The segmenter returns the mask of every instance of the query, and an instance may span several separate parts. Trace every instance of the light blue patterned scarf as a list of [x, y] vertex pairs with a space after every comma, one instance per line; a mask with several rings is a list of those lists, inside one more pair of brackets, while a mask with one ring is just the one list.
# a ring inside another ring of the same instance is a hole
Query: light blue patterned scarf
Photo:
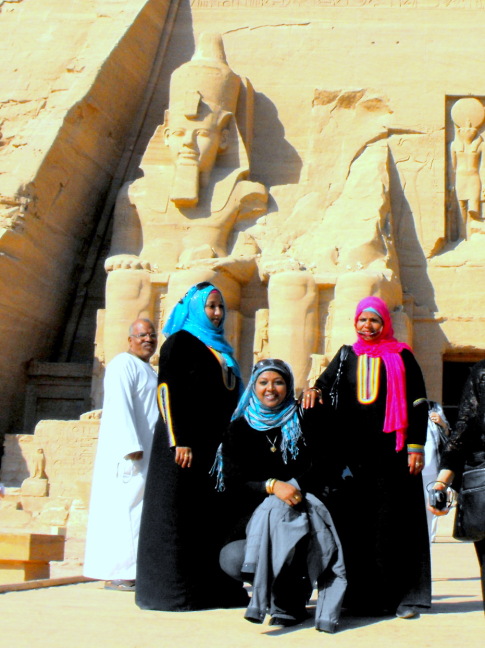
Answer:
[[[278, 359], [265, 359], [260, 361], [254, 366], [250, 381], [240, 399], [231, 421], [243, 416], [251, 427], [259, 431], [265, 432], [276, 427], [281, 427], [282, 435], [280, 446], [283, 460], [287, 463], [289, 451], [294, 460], [299, 453], [298, 442], [302, 434], [298, 412], [298, 404], [294, 397], [294, 381], [291, 369], [287, 363]], [[276, 371], [284, 378], [287, 388], [286, 396], [282, 403], [276, 408], [269, 408], [263, 405], [257, 397], [254, 389], [258, 376], [265, 371]], [[215, 460], [209, 474], [216, 477], [216, 490], [225, 491], [222, 444], [217, 449]]]
[[[298, 442], [302, 434], [298, 412], [298, 405], [294, 395], [294, 381], [292, 371], [288, 364], [281, 360], [275, 359], [266, 359], [257, 363], [253, 369], [250, 381], [240, 400], [231, 420], [244, 416], [249, 425], [254, 429], [265, 432], [277, 427], [281, 427], [282, 433], [280, 448], [284, 462], [287, 463], [289, 451], [293, 460], [298, 454]], [[276, 408], [268, 408], [260, 402], [255, 393], [255, 384], [259, 376], [266, 371], [274, 371], [278, 373], [284, 378], [287, 388], [286, 396], [282, 403]]]

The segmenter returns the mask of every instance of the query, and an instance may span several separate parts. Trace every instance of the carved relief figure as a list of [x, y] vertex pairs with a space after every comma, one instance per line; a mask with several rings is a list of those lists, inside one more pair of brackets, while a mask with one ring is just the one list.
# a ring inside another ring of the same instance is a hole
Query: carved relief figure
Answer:
[[485, 120], [485, 109], [478, 99], [468, 97], [457, 100], [450, 112], [455, 126], [455, 138], [450, 147], [452, 166], [455, 177], [455, 189], [460, 211], [461, 218], [459, 228], [459, 238], [467, 238], [470, 233], [470, 219], [480, 219], [481, 215], [482, 185], [480, 174], [482, 163], [482, 158], [484, 146], [484, 142], [478, 130]]
[[46, 461], [44, 452], [43, 448], [38, 448], [33, 456], [32, 466], [30, 478], [33, 479], [46, 479], [45, 469]]
[[49, 485], [47, 476], [45, 472], [46, 463], [46, 459], [43, 448], [38, 447], [31, 455], [30, 476], [22, 482], [21, 489], [22, 496], [41, 497], [46, 497], [48, 494]]
[[255, 314], [255, 331], [253, 351], [254, 360], [254, 364], [263, 359], [268, 357], [268, 327], [269, 309], [259, 309]]
[[[167, 304], [168, 311], [191, 284], [206, 280], [218, 282], [217, 277], [223, 275], [225, 295], [232, 292], [237, 306], [240, 284], [248, 280], [255, 268], [256, 245], [241, 231], [239, 238], [233, 229], [238, 221], [257, 217], [266, 211], [267, 191], [263, 185], [249, 180], [249, 155], [251, 139], [253, 91], [249, 82], [235, 74], [227, 64], [221, 36], [217, 34], [201, 34], [193, 59], [175, 70], [171, 77], [169, 106], [163, 124], [156, 130], [141, 162], [142, 177], [123, 186], [117, 199], [111, 248], [105, 267], [108, 272], [106, 326], [111, 333], [118, 328], [124, 331], [125, 323], [119, 323], [120, 310], [124, 312], [123, 320], [130, 320], [139, 316], [151, 316], [153, 293], [148, 272], [171, 272], [168, 283]], [[180, 273], [190, 270], [186, 277], [178, 277], [176, 294], [172, 285], [176, 269]], [[121, 276], [118, 270], [139, 271], [129, 277]], [[105, 348], [108, 361], [117, 350]], [[122, 336], [115, 334], [116, 344], [122, 343]]]

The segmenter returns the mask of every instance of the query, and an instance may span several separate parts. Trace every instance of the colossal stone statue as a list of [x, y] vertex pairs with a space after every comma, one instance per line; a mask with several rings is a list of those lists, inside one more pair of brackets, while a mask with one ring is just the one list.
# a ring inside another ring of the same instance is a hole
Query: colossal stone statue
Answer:
[[455, 137], [450, 147], [452, 166], [455, 176], [455, 189], [461, 217], [458, 230], [458, 237], [464, 239], [468, 238], [471, 232], [471, 219], [481, 220], [482, 183], [480, 172], [482, 171], [484, 142], [478, 131], [485, 121], [485, 108], [477, 98], [467, 97], [457, 100], [450, 111], [455, 127]]
[[249, 82], [236, 75], [228, 66], [220, 34], [202, 33], [192, 60], [175, 70], [171, 77], [169, 106], [164, 121], [152, 137], [141, 163], [142, 177], [123, 186], [116, 202], [111, 250], [105, 266], [109, 274], [107, 282], [105, 328], [111, 333], [104, 338], [105, 362], [124, 348], [127, 326], [136, 317], [154, 317], [158, 295], [166, 293], [162, 310], [165, 314], [189, 286], [198, 281], [211, 280], [221, 288], [230, 308], [237, 308], [241, 284], [247, 282], [254, 271], [257, 248], [253, 240], [237, 227], [238, 222], [259, 216], [266, 211], [267, 191], [262, 184], [248, 180], [252, 124], [253, 91]]
[[[141, 162], [143, 176], [122, 186], [116, 205], [112, 246], [105, 266], [108, 272], [104, 348], [106, 361], [124, 348], [127, 325], [137, 317], [148, 317], [163, 322], [177, 300], [197, 281], [212, 281], [224, 292], [228, 310], [225, 330], [236, 351], [244, 329], [244, 349], [257, 360], [268, 356], [284, 358], [292, 367], [297, 391], [306, 386], [312, 363], [326, 364], [340, 346], [353, 337], [352, 316], [356, 302], [370, 293], [383, 297], [399, 319], [403, 300], [394, 241], [389, 186], [388, 118], [391, 112], [385, 99], [366, 91], [315, 91], [311, 113], [309, 150], [300, 183], [295, 188], [292, 211], [269, 216], [252, 228], [249, 220], [264, 213], [268, 194], [262, 185], [248, 180], [252, 122], [252, 90], [250, 84], [230, 71], [219, 35], [201, 34], [194, 58], [173, 72], [170, 84], [170, 100], [163, 124], [156, 131]], [[260, 293], [256, 311], [240, 313], [242, 287], [252, 279], [256, 266], [260, 274], [251, 287]], [[244, 316], [254, 319], [254, 339], [248, 340], [248, 327], [244, 328]], [[238, 225], [245, 218], [246, 226]]]
[[[385, 99], [365, 90], [335, 92], [316, 89], [313, 100], [309, 148], [294, 207], [290, 215], [264, 248], [258, 262], [260, 273], [268, 282], [269, 318], [268, 333], [270, 355], [286, 359], [293, 368], [297, 389], [307, 385], [307, 376], [312, 373], [312, 358], [324, 364], [333, 357], [340, 345], [349, 343], [354, 337], [353, 316], [356, 303], [365, 296], [375, 294], [386, 300], [396, 320], [406, 317], [402, 310], [403, 299], [398, 259], [395, 247], [390, 197], [388, 127], [391, 111]], [[324, 322], [321, 314], [326, 310], [329, 318]]]

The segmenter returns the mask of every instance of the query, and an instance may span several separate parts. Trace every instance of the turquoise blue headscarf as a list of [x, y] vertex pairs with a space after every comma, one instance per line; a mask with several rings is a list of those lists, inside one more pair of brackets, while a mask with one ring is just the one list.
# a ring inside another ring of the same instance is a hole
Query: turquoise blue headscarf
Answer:
[[[294, 460], [298, 453], [298, 442], [302, 434], [298, 412], [298, 405], [294, 395], [294, 379], [291, 369], [287, 363], [278, 359], [265, 359], [260, 361], [254, 366], [250, 381], [240, 400], [231, 420], [244, 416], [249, 425], [254, 429], [265, 432], [273, 428], [281, 427], [282, 437], [280, 448], [284, 462], [287, 463], [288, 450]], [[269, 408], [261, 403], [255, 393], [255, 384], [260, 374], [266, 371], [274, 371], [280, 374], [286, 382], [287, 392], [285, 398], [280, 405], [274, 408]]]
[[[226, 340], [224, 334], [225, 306], [222, 294], [212, 283], [202, 282], [191, 287], [173, 309], [162, 331], [166, 338], [182, 329], [189, 332], [208, 346], [221, 353], [227, 365], [237, 377], [241, 378], [238, 364], [233, 355], [233, 348]], [[205, 307], [209, 294], [215, 290], [220, 294], [224, 309], [223, 317], [218, 327], [214, 326], [205, 313]]]

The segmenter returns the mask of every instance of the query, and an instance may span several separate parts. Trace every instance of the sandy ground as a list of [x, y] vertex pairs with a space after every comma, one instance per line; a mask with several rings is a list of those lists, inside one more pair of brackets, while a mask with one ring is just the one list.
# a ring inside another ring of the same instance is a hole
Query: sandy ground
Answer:
[[133, 593], [105, 590], [102, 582], [96, 581], [18, 591], [0, 592], [0, 634], [2, 647], [13, 648], [170, 648], [174, 646], [186, 648], [257, 648], [274, 645], [270, 640], [276, 640], [279, 648], [312, 648], [321, 645], [350, 648], [398, 648], [412, 646], [419, 648], [485, 648], [485, 625], [477, 563], [473, 545], [455, 542], [443, 535], [432, 546], [433, 576], [433, 606], [430, 612], [417, 619], [405, 620], [394, 618], [356, 618], [343, 615], [338, 632], [332, 635], [316, 632], [311, 619], [292, 629], [274, 629], [266, 624], [254, 625], [243, 619], [243, 610], [218, 610], [184, 613], [142, 611], [135, 606]]

